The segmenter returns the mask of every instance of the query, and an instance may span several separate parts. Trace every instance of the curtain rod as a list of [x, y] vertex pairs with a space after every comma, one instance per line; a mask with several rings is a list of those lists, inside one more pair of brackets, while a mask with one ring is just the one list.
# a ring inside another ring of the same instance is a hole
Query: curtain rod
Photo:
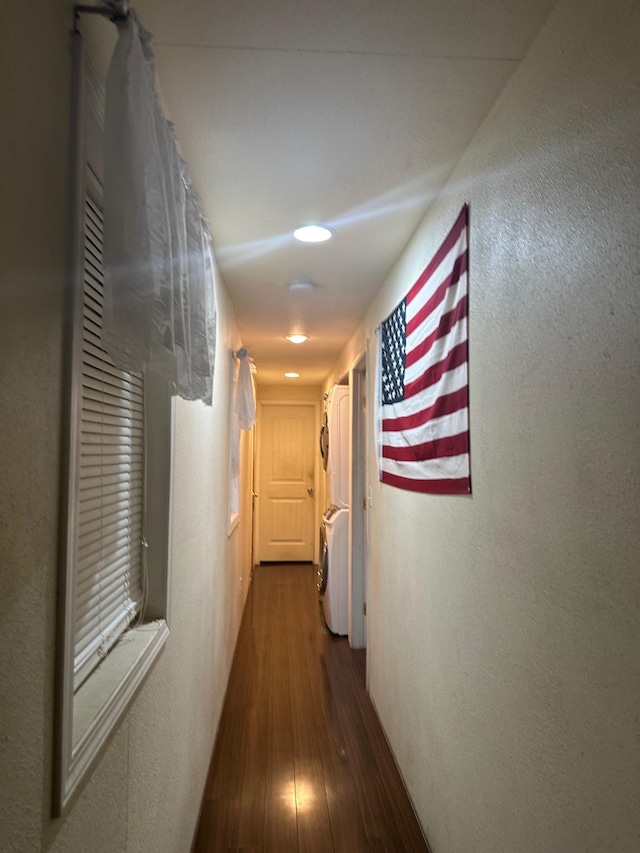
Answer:
[[78, 19], [81, 14], [96, 14], [104, 17], [115, 23], [126, 20], [129, 15], [129, 6], [127, 0], [105, 0], [106, 5], [74, 5], [73, 9], [74, 17], [74, 30], [77, 31]]

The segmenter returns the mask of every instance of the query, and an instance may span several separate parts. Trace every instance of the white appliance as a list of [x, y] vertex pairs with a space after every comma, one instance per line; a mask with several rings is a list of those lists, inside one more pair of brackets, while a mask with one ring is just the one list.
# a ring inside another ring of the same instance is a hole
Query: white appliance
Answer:
[[320, 440], [325, 476], [326, 494], [329, 505], [323, 517], [321, 533], [322, 552], [318, 588], [322, 596], [325, 622], [332, 633], [339, 635], [348, 634], [349, 496], [349, 387], [336, 385], [331, 388], [327, 396], [325, 415]]
[[333, 505], [339, 508], [348, 508], [349, 501], [349, 386], [334, 385], [327, 394], [325, 417], [321, 434], [321, 451], [323, 455], [323, 466], [326, 472], [325, 477], [327, 502], [329, 506]]
[[321, 530], [322, 556], [318, 587], [323, 597], [323, 606], [325, 622], [329, 630], [336, 635], [346, 635], [348, 631], [348, 531], [349, 509], [330, 507], [325, 513]]

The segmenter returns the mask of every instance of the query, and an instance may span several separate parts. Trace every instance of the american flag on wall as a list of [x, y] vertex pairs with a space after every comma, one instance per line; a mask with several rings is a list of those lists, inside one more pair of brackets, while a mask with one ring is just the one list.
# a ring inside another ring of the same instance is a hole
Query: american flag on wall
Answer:
[[382, 482], [404, 489], [428, 493], [453, 494], [470, 493], [468, 394], [468, 329], [467, 324], [468, 208], [465, 204], [449, 233], [423, 272], [402, 301], [379, 328], [379, 433], [380, 477]]

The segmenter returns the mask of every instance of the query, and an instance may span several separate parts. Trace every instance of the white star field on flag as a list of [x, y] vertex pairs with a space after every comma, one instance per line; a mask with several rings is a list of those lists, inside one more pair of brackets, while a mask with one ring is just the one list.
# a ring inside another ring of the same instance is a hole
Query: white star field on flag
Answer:
[[382, 344], [382, 375], [383, 403], [387, 404], [404, 400], [404, 386], [406, 339], [406, 305], [404, 299], [389, 318], [381, 324]]

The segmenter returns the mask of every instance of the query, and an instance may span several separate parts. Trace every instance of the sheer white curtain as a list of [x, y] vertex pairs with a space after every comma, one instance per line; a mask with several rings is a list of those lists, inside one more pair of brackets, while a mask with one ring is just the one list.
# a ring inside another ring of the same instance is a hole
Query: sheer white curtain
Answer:
[[251, 362], [246, 348], [242, 348], [236, 354], [239, 361], [239, 367], [236, 382], [234, 410], [237, 416], [240, 429], [251, 429], [256, 421], [256, 409], [255, 392]]
[[166, 120], [158, 100], [150, 38], [131, 10], [127, 20], [118, 25], [119, 37], [110, 66], [106, 87], [104, 169], [104, 233], [105, 281], [103, 343], [117, 367], [127, 371], [142, 371], [147, 367], [173, 381], [181, 397], [211, 404], [215, 346], [215, 303], [210, 237], [196, 192], [189, 184], [187, 166], [178, 153], [172, 125]]

